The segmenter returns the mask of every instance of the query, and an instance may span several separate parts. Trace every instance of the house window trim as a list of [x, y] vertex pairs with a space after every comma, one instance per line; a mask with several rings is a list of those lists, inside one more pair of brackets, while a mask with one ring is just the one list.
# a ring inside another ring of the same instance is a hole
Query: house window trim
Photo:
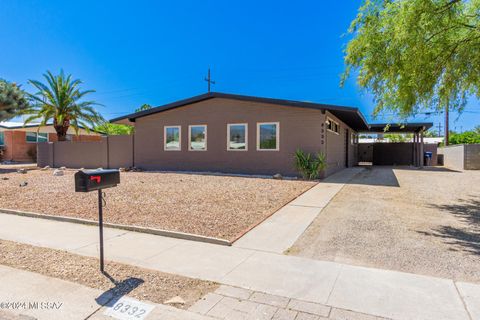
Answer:
[[[208, 145], [208, 125], [206, 124], [196, 124], [194, 125], [189, 125], [188, 128], [188, 151], [194, 151], [194, 152], [198, 151], [203, 152], [203, 151], [207, 151]], [[203, 126], [205, 127], [205, 149], [192, 149], [191, 146], [191, 128], [194, 127], [200, 127]]]
[[327, 127], [327, 131], [331, 132], [338, 135], [340, 134], [340, 126], [339, 122], [336, 121], [329, 117], [328, 116], [326, 122], [330, 121], [331, 122], [335, 123], [338, 131], [335, 131], [328, 128], [328, 125]]
[[5, 131], [0, 131], [0, 135], [3, 135], [3, 143], [0, 143], [0, 147], [4, 147], [5, 145]]
[[[49, 137], [49, 133], [39, 132], [26, 131], [25, 136], [25, 142], [31, 144], [35, 143], [39, 143], [39, 134], [46, 134], [47, 141], [41, 141], [44, 142], [50, 142]], [[28, 133], [34, 133], [36, 137], [36, 141], [34, 142], [32, 141], [28, 141], [27, 138]]]
[[[256, 150], [259, 151], [280, 151], [280, 122], [257, 122], [256, 142]], [[260, 126], [263, 125], [270, 125], [275, 123], [276, 127], [276, 148], [274, 149], [261, 149], [260, 146]]]
[[[182, 134], [181, 125], [173, 125], [169, 126], [164, 126], [164, 151], [182, 151]], [[167, 144], [166, 146], [167, 140], [167, 129], [169, 129], [170, 128], [178, 128], [179, 132], [179, 145], [178, 149], [167, 149]]]
[[[248, 151], [248, 123], [227, 123], [227, 151], [241, 152]], [[239, 125], [243, 125], [245, 128], [245, 149], [234, 149], [230, 148], [230, 127], [233, 126], [237, 126]]]

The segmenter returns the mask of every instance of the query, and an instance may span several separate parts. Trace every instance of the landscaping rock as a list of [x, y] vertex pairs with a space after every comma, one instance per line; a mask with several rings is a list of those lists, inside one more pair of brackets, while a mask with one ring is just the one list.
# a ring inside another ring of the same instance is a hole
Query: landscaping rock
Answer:
[[22, 182], [22, 184], [21, 182], [19, 186], [21, 187], [24, 187], [28, 185], [28, 182]]
[[180, 296], [176, 296], [164, 302], [164, 304], [177, 304], [184, 305], [186, 303], [184, 299], [183, 300]]
[[48, 165], [44, 167], [40, 170], [45, 171], [50, 169], [50, 165], [49, 167]]
[[63, 166], [58, 169], [60, 170], [66, 170], [66, 168], [67, 167]]
[[1, 180], [9, 180], [9, 178], [7, 177], [2, 177]]
[[55, 171], [54, 169], [53, 176], [63, 176], [64, 174], [63, 170], [59, 169], [56, 169]]
[[283, 176], [279, 173], [278, 173], [274, 175], [273, 178], [273, 179], [282, 180], [283, 178]]
[[126, 170], [127, 169], [122, 167], [120, 168], [119, 169], [120, 172], [125, 172]]
[[17, 173], [23, 174], [26, 174], [27, 172], [27, 170], [23, 168], [19, 169], [18, 168]]

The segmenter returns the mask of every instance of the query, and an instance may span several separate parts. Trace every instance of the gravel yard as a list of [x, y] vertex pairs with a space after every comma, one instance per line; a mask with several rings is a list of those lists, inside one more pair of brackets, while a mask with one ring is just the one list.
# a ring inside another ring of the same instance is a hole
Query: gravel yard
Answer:
[[480, 171], [457, 172], [439, 168], [420, 170], [401, 168], [376, 167], [358, 175], [340, 191], [289, 251], [290, 254], [319, 259], [380, 268], [390, 269], [480, 283]]
[[[238, 236], [314, 185], [314, 182], [291, 180], [278, 180], [247, 177], [222, 176], [176, 173], [138, 172], [121, 172], [121, 184], [115, 188], [105, 190], [107, 203], [104, 212], [104, 218], [107, 222], [184, 232], [230, 240], [234, 240]], [[0, 191], [1, 199], [0, 208], [28, 211], [47, 214], [76, 217], [93, 220], [98, 220], [97, 193], [74, 193], [74, 170], [66, 170], [64, 176], [52, 176], [52, 170], [30, 170], [26, 175], [0, 169]], [[19, 187], [22, 182], [27, 182], [27, 186]]]
[[[174, 304], [175, 307], [186, 309], [207, 293], [215, 291], [218, 287], [216, 283], [184, 277], [107, 261], [105, 268], [111, 279], [102, 274], [98, 270], [98, 259], [73, 254], [63, 251], [0, 240], [0, 264], [15, 268], [38, 273], [48, 276], [82, 284], [89, 287], [107, 291], [108, 290], [115, 294], [124, 294], [140, 300], [147, 300], [162, 304], [174, 297], [179, 296], [184, 300], [186, 304]], [[113, 284], [112, 280], [116, 281], [117, 285]]]

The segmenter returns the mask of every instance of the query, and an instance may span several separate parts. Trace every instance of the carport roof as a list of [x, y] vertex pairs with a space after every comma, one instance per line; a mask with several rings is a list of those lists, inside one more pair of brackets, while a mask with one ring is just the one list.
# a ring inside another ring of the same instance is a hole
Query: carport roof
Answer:
[[125, 121], [135, 122], [136, 118], [144, 117], [152, 114], [161, 112], [180, 107], [205, 100], [215, 98], [221, 98], [248, 101], [278, 105], [289, 107], [293, 107], [323, 110], [327, 110], [345, 123], [353, 129], [357, 131], [368, 130], [368, 125], [364, 117], [358, 109], [359, 108], [332, 105], [301, 101], [279, 99], [240, 95], [215, 92], [211, 92], [175, 102], [147, 110], [134, 113], [113, 119], [109, 121], [113, 123], [125, 123]]
[[[433, 126], [433, 123], [429, 122], [423, 123], [414, 123], [392, 124], [383, 123], [373, 124], [369, 124], [369, 130], [364, 132], [384, 133], [386, 132], [393, 133], [404, 133], [419, 132], [423, 130], [427, 130]], [[388, 130], [384, 129], [388, 126]]]

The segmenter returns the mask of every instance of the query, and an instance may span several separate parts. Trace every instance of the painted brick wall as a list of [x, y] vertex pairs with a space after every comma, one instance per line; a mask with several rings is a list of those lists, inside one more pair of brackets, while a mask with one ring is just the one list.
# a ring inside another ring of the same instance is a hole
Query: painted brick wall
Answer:
[[[9, 131], [4, 131], [5, 137], [5, 149], [3, 159], [7, 161], [29, 162], [33, 162], [37, 161], [31, 157], [30, 154], [35, 155], [37, 151], [37, 143], [30, 143], [26, 141], [26, 131], [17, 131], [11, 130]], [[72, 137], [74, 141], [101, 141], [101, 136], [95, 135], [80, 135]], [[54, 133], [48, 133], [49, 141], [53, 142], [57, 141], [57, 135]]]

